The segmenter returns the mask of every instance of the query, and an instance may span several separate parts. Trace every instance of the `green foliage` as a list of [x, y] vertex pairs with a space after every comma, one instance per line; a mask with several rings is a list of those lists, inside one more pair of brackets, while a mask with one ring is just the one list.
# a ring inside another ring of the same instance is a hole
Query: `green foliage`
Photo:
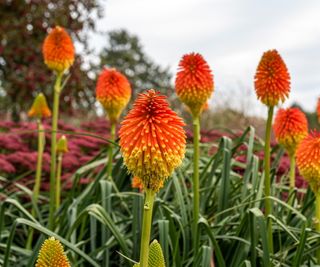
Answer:
[[[100, 0], [81, 0], [77, 1], [69, 0], [51, 0], [37, 1], [15, 0], [17, 1], [3, 0], [0, 5], [0, 15], [1, 19], [0, 36], [0, 113], [11, 112], [18, 121], [20, 111], [25, 111], [31, 106], [33, 99], [37, 92], [42, 92], [48, 97], [49, 103], [52, 103], [52, 77], [51, 73], [45, 65], [42, 58], [41, 49], [42, 43], [50, 28], [56, 25], [64, 26], [72, 35], [73, 41], [81, 44], [84, 48], [85, 54], [87, 49], [87, 31], [95, 29], [95, 21], [94, 17], [101, 17], [101, 11]], [[63, 110], [65, 112], [70, 112], [83, 107], [87, 108], [94, 103], [94, 95], [92, 90], [86, 90], [94, 87], [94, 81], [90, 79], [87, 72], [81, 68], [82, 60], [78, 55], [73, 66], [70, 70], [70, 79], [67, 86], [63, 92], [62, 99], [65, 107], [70, 107]]]
[[113, 67], [115, 68], [127, 76], [133, 89], [133, 100], [137, 95], [137, 94], [145, 90], [154, 88], [166, 95], [171, 95], [173, 91], [171, 81], [172, 76], [168, 68], [164, 69], [151, 60], [145, 53], [142, 45], [139, 39], [136, 35], [132, 35], [125, 30], [123, 29], [109, 32], [108, 35], [108, 46], [100, 53], [101, 66]]
[[[320, 235], [312, 230], [311, 222], [314, 215], [314, 196], [311, 191], [297, 188], [293, 207], [287, 204], [284, 196], [289, 190], [288, 186], [283, 182], [285, 177], [280, 177], [280, 182], [276, 183], [276, 172], [282, 153], [277, 147], [272, 151], [274, 158], [271, 168], [272, 192], [273, 214], [271, 215], [274, 245], [274, 254], [269, 253], [267, 244], [266, 223], [263, 212], [264, 207], [262, 163], [255, 153], [263, 148], [263, 141], [257, 138], [253, 128], [247, 128], [240, 137], [232, 139], [225, 137], [218, 143], [201, 145], [200, 170], [200, 211], [197, 252], [195, 258], [191, 229], [192, 217], [192, 192], [191, 188], [192, 164], [192, 146], [188, 147], [183, 166], [176, 171], [157, 195], [155, 202], [152, 232], [151, 237], [160, 241], [167, 266], [177, 267], [184, 266], [208, 266], [213, 260], [218, 267], [261, 266], [312, 266], [315, 262], [315, 251], [319, 246]], [[53, 236], [61, 241], [66, 250], [72, 266], [101, 266], [108, 248], [108, 266], [132, 266], [139, 261], [139, 239], [141, 227], [141, 213], [143, 206], [143, 194], [131, 188], [131, 182], [118, 151], [114, 151], [113, 184], [106, 181], [106, 151], [102, 151], [97, 157], [74, 173], [72, 190], [64, 192], [64, 198], [55, 217], [57, 227], [54, 233], [46, 228], [48, 208], [48, 192], [42, 192], [39, 205], [25, 200], [32, 197], [32, 191], [18, 183], [20, 178], [11, 182], [10, 187], [0, 188], [1, 201], [0, 208], [0, 265], [5, 267], [12, 266], [33, 266], [41, 243], [48, 236]], [[29, 228], [34, 228], [36, 233], [32, 250], [25, 249]], [[213, 144], [217, 151], [212, 157], [205, 153]], [[78, 183], [82, 177], [90, 178], [92, 182], [86, 185]], [[109, 233], [105, 241], [100, 237], [105, 229]], [[30, 214], [31, 206], [36, 212], [35, 218]], [[239, 156], [245, 156], [245, 162], [238, 160]], [[2, 176], [0, 183], [9, 183]]]

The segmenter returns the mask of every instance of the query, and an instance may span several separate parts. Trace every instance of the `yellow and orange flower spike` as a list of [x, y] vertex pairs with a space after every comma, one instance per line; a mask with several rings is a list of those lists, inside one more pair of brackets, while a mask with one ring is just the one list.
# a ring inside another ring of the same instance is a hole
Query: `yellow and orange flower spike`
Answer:
[[51, 237], [47, 239], [46, 239], [42, 245], [38, 255], [37, 263], [36, 263], [35, 267], [70, 267], [70, 264], [67, 257], [64, 252], [63, 247], [60, 242], [60, 241], [54, 238], [55, 237]]
[[180, 165], [185, 154], [186, 136], [183, 126], [185, 125], [183, 121], [175, 112], [171, 110], [165, 96], [163, 96], [151, 89], [144, 93], [139, 95], [132, 109], [122, 122], [119, 132], [120, 140], [120, 145], [125, 164], [130, 172], [141, 179], [144, 189], [149, 189], [156, 193], [166, 180], [170, 176], [174, 169]]
[[105, 67], [98, 78], [96, 89], [96, 98], [102, 105], [106, 111], [108, 115], [111, 122], [113, 123], [117, 122], [118, 118], [125, 107], [128, 103], [131, 97], [131, 87], [129, 82], [127, 78], [122, 74], [114, 68], [109, 69]]
[[302, 111], [297, 108], [290, 108], [286, 109], [279, 109], [276, 115], [274, 124], [273, 128], [277, 141], [287, 150], [289, 154], [294, 155], [298, 144], [300, 143], [300, 141], [308, 135], [308, 123], [307, 119], [305, 115]]
[[65, 71], [70, 68], [74, 61], [75, 55], [75, 51], [73, 43], [71, 38], [64, 28], [60, 27], [61, 26], [56, 26], [47, 36], [44, 41], [42, 49], [44, 60], [49, 69], [56, 71], [57, 73], [61, 73]]
[[282, 102], [289, 96], [290, 90], [290, 76], [287, 68], [285, 63], [277, 51], [278, 50], [269, 50], [263, 54], [256, 71], [254, 83], [257, 96], [259, 100], [263, 103], [268, 106], [276, 106], [281, 100]]
[[317, 194], [319, 194], [320, 186], [320, 132], [311, 132], [306, 138], [301, 141], [297, 148], [296, 157], [297, 165], [301, 174], [304, 178], [309, 184], [312, 190]]
[[41, 93], [39, 94], [38, 94], [33, 103], [31, 108], [28, 113], [28, 116], [31, 117], [35, 117], [40, 119], [46, 117], [50, 117], [51, 115], [51, 111], [48, 106], [45, 96]]
[[318, 121], [320, 124], [320, 98], [319, 96], [317, 103], [316, 114], [317, 112]]
[[176, 92], [181, 101], [189, 107], [191, 111], [194, 116], [198, 116], [202, 112], [202, 108], [210, 97], [214, 89], [214, 85], [213, 76], [209, 66], [202, 56], [197, 53], [191, 53], [183, 56], [179, 64], [179, 69], [176, 78], [175, 82], [175, 86]]

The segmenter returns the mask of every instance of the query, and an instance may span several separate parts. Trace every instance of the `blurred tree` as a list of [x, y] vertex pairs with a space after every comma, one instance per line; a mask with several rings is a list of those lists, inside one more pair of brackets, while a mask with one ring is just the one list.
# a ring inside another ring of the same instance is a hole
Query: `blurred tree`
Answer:
[[139, 39], [136, 35], [132, 35], [125, 30], [123, 29], [109, 32], [108, 37], [108, 45], [100, 54], [100, 61], [101, 59], [100, 69], [104, 66], [115, 68], [127, 76], [131, 84], [133, 91], [133, 100], [137, 95], [137, 94], [147, 89], [153, 88], [168, 96], [175, 96], [173, 93], [173, 87], [171, 81], [172, 75], [169, 71], [169, 68], [163, 68], [151, 60], [145, 53]]
[[[96, 19], [101, 17], [102, 12], [102, 8], [98, 0], [2, 0], [0, 3], [0, 16], [1, 20], [0, 29], [0, 112], [10, 112], [13, 116], [18, 121], [20, 112], [28, 110], [37, 91], [41, 91], [45, 93], [51, 103], [52, 96], [53, 76], [44, 64], [42, 56], [42, 43], [50, 28], [56, 25], [59, 25], [66, 28], [72, 36], [74, 41], [81, 45], [81, 50], [85, 53], [89, 52], [87, 40], [89, 30], [95, 30], [95, 23]], [[74, 64], [70, 71], [70, 78], [68, 83], [62, 94], [61, 101], [62, 106], [61, 110], [67, 112], [73, 112], [82, 108], [88, 109], [94, 102], [94, 81], [88, 77], [88, 72], [82, 69], [83, 63], [81, 58], [77, 56]]]

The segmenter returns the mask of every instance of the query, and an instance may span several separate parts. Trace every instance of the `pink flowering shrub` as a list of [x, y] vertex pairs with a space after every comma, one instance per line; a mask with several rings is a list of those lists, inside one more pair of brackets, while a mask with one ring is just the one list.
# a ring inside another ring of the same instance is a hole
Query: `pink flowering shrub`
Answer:
[[[19, 182], [32, 186], [34, 179], [34, 173], [29, 173], [35, 171], [37, 159], [37, 126], [35, 122], [26, 122], [16, 123], [9, 121], [0, 122], [0, 175], [12, 180], [19, 175], [28, 174]], [[107, 147], [108, 143], [100, 138], [82, 135], [88, 133], [108, 139], [109, 135], [109, 125], [105, 119], [99, 118], [88, 123], [84, 123], [78, 128], [68, 124], [59, 121], [59, 130], [68, 137], [68, 144], [69, 152], [64, 155], [62, 165], [62, 179], [67, 187], [71, 186], [71, 177], [76, 170], [94, 158], [102, 149]], [[45, 136], [45, 146], [43, 158], [43, 177], [42, 190], [49, 190], [50, 162], [50, 146], [51, 142], [50, 127], [50, 119], [43, 123], [46, 131]], [[84, 177], [79, 182], [88, 183], [88, 179]]]
[[[0, 122], [0, 174], [10, 179], [31, 171], [35, 171], [37, 158], [37, 127], [35, 122], [29, 122], [15, 123], [10, 121]], [[69, 152], [64, 155], [62, 165], [62, 181], [66, 188], [72, 187], [71, 178], [75, 171], [98, 155], [102, 149], [106, 148], [108, 144], [106, 140], [83, 134], [95, 135], [107, 139], [109, 136], [109, 123], [103, 118], [98, 118], [92, 121], [82, 123], [79, 128], [73, 126], [59, 121], [59, 130], [63, 132], [67, 136]], [[51, 140], [50, 129], [50, 120], [44, 121], [45, 135], [45, 148], [43, 158], [43, 177], [42, 190], [49, 190], [50, 154], [50, 144]], [[201, 143], [208, 143], [218, 142], [221, 137], [226, 136], [230, 137], [231, 139], [240, 137], [242, 133], [231, 134], [216, 130], [201, 130]], [[287, 155], [281, 158], [277, 171], [277, 181], [289, 171], [289, 159]], [[240, 162], [246, 162], [246, 146], [243, 145], [238, 148], [235, 159]], [[20, 182], [32, 186], [34, 173], [30, 173]], [[307, 185], [297, 171], [296, 182], [296, 186], [305, 188]], [[260, 149], [254, 152], [262, 162], [264, 156], [263, 151]], [[192, 143], [192, 130], [186, 129], [188, 142]], [[81, 183], [91, 182], [86, 176], [79, 179]], [[234, 167], [234, 171], [242, 174], [245, 170], [238, 167]], [[216, 152], [216, 145], [209, 150], [210, 156]], [[277, 143], [272, 143], [273, 147]]]

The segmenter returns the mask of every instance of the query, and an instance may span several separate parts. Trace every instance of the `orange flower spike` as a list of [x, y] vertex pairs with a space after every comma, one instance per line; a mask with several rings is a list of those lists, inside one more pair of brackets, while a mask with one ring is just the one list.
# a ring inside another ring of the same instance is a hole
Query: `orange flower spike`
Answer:
[[311, 132], [306, 138], [302, 140], [298, 146], [297, 150], [296, 155], [297, 164], [301, 174], [310, 185], [313, 191], [318, 194], [320, 187], [320, 132]]
[[67, 257], [64, 252], [63, 247], [60, 242], [60, 241], [54, 238], [55, 237], [50, 237], [44, 241], [39, 252], [38, 258], [35, 267], [70, 267], [70, 264]]
[[263, 54], [256, 71], [254, 83], [255, 85], [255, 89], [258, 99], [262, 101], [265, 105], [270, 106], [276, 106], [281, 100], [282, 102], [289, 96], [290, 90], [290, 76], [287, 68], [283, 60], [277, 51], [278, 50], [269, 50]]
[[131, 87], [129, 82], [126, 77], [115, 69], [114, 68], [110, 69], [105, 68], [101, 73], [98, 78], [96, 89], [96, 98], [102, 105], [108, 114], [109, 118], [111, 122], [117, 122], [118, 118], [125, 107], [128, 103], [131, 97]]
[[276, 115], [275, 120], [273, 127], [274, 132], [277, 140], [290, 154], [294, 154], [298, 145], [302, 139], [308, 135], [308, 122], [306, 117], [304, 113], [297, 108], [290, 108], [286, 109], [279, 109]]
[[33, 103], [31, 108], [28, 113], [28, 116], [31, 117], [36, 117], [42, 119], [40, 118], [46, 117], [50, 117], [51, 115], [51, 111], [48, 106], [45, 96], [41, 93], [39, 94], [38, 94]]
[[317, 114], [319, 124], [320, 122], [320, 96], [318, 99], [316, 112]]
[[183, 126], [185, 125], [183, 121], [175, 112], [171, 110], [165, 96], [163, 96], [151, 89], [144, 93], [139, 95], [132, 109], [122, 122], [119, 132], [121, 150], [125, 164], [130, 172], [141, 179], [144, 189], [149, 189], [156, 192], [163, 186], [163, 182], [170, 176], [174, 169], [180, 165], [184, 157], [186, 144], [186, 135]]
[[202, 56], [197, 53], [191, 53], [183, 56], [179, 64], [179, 69], [176, 78], [175, 82], [175, 86], [176, 92], [181, 101], [189, 107], [195, 117], [200, 114], [203, 110], [202, 108], [210, 97], [214, 89], [214, 85], [213, 76], [209, 66]]
[[42, 49], [43, 54], [45, 63], [48, 67], [50, 69], [60, 73], [70, 68], [74, 61], [75, 55], [75, 51], [73, 43], [71, 38], [64, 28], [57, 26], [47, 35], [44, 41]]

